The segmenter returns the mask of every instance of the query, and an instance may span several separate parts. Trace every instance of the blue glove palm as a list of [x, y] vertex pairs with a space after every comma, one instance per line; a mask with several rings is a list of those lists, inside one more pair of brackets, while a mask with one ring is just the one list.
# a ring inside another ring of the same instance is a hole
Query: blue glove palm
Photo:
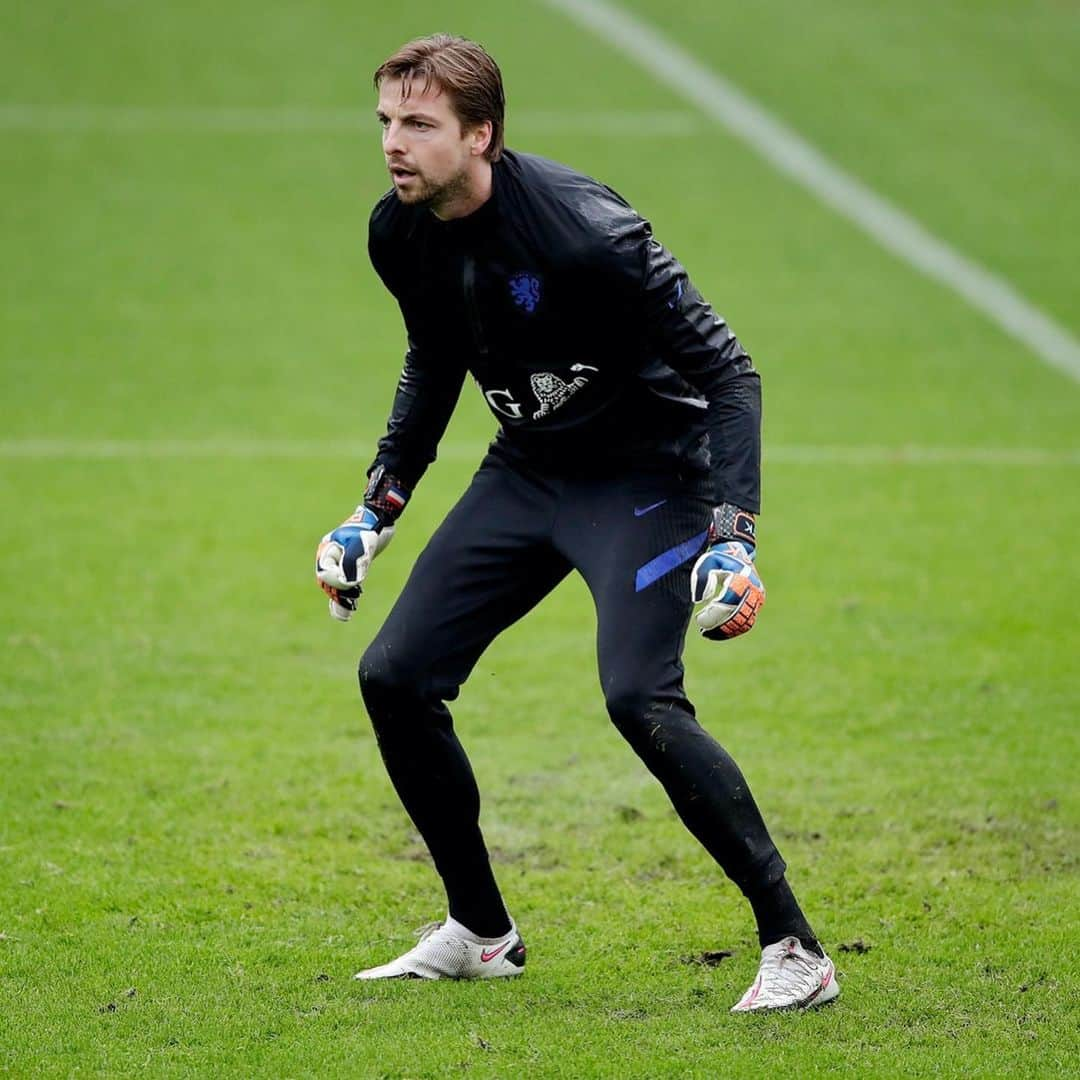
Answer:
[[694, 603], [703, 605], [694, 618], [702, 635], [712, 640], [726, 640], [750, 631], [765, 600], [765, 589], [754, 564], [755, 546], [745, 541], [724, 541], [713, 545], [699, 557], [691, 571], [691, 598]]

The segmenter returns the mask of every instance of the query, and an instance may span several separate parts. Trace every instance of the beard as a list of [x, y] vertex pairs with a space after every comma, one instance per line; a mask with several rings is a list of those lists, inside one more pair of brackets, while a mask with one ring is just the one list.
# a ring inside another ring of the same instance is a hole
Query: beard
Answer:
[[459, 198], [469, 190], [467, 171], [463, 170], [442, 183], [435, 183], [420, 173], [414, 173], [415, 181], [407, 190], [395, 184], [395, 193], [402, 204], [424, 206], [436, 213], [441, 209]]

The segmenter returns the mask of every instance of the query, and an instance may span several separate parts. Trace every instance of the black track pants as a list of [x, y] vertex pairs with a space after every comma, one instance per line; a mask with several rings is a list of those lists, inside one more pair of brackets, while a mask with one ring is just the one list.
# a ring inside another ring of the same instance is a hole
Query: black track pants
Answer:
[[771, 840], [745, 780], [734, 761], [698, 723], [683, 688], [682, 648], [690, 614], [689, 571], [704, 544], [711, 506], [703, 480], [672, 473], [641, 473], [605, 479], [543, 475], [488, 455], [464, 495], [428, 542], [387, 620], [359, 664], [360, 685], [391, 780], [432, 855], [453, 904], [478, 883], [493, 881], [479, 825], [479, 793], [447, 707], [492, 639], [537, 604], [573, 568], [585, 578], [597, 609], [599, 674], [611, 720], [663, 786], [683, 822], [745, 894], [759, 891], [783, 877], [785, 865]]

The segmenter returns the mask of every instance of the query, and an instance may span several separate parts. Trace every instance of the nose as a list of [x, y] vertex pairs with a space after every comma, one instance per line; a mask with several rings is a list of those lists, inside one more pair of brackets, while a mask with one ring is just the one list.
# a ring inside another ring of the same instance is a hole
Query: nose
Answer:
[[405, 144], [403, 136], [403, 126], [392, 120], [383, 130], [383, 144], [384, 154], [388, 157], [403, 154], [405, 150]]

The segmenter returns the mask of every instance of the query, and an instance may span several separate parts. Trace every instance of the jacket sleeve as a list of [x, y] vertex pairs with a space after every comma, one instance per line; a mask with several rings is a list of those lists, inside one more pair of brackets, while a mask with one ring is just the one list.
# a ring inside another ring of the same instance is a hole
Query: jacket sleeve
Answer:
[[652, 236], [650, 224], [628, 208], [608, 224], [618, 290], [632, 305], [629, 315], [643, 320], [642, 332], [649, 344], [652, 358], [671, 368], [704, 399], [715, 499], [757, 514], [760, 509], [761, 404], [760, 377], [734, 333], [694, 287], [681, 263]]
[[388, 289], [397, 298], [406, 328], [408, 345], [385, 433], [378, 442], [377, 455], [368, 470], [369, 476], [379, 464], [411, 491], [436, 457], [436, 451], [460, 395], [466, 369], [463, 359], [440, 347], [433, 328], [428, 327], [420, 313], [412, 309], [406, 291], [396, 279], [391, 258], [376, 229], [374, 216], [369, 238], [369, 253], [374, 267]]
[[386, 432], [378, 442], [377, 454], [369, 470], [369, 474], [379, 465], [383, 465], [388, 473], [398, 478], [411, 492], [436, 457], [437, 448], [458, 400], [464, 379], [465, 366], [447, 355], [439, 355], [421, 345], [410, 329], [408, 339], [408, 346], [389, 417]]

